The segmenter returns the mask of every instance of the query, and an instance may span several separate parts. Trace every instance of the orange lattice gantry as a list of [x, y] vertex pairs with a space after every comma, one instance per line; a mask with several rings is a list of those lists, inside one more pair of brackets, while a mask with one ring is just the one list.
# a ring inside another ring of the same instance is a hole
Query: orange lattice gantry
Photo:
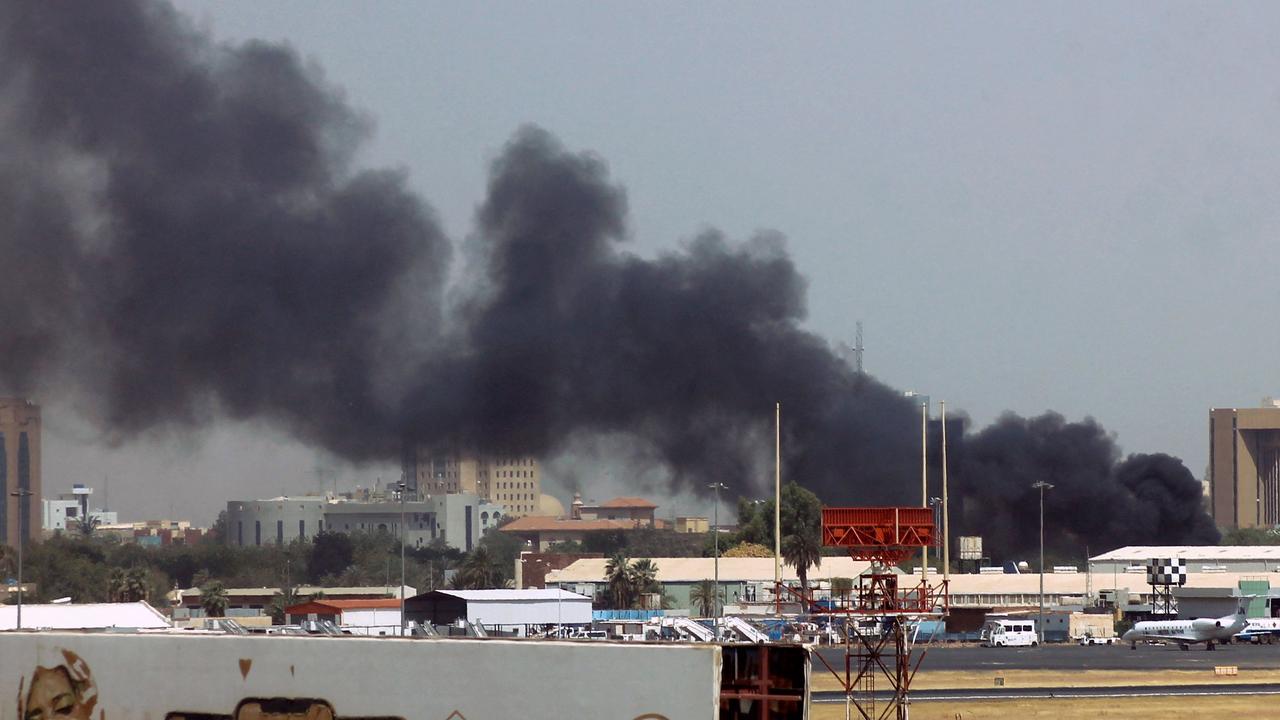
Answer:
[[822, 509], [822, 545], [845, 548], [854, 559], [896, 566], [922, 548], [934, 544], [935, 525], [932, 509], [925, 507], [830, 507]]

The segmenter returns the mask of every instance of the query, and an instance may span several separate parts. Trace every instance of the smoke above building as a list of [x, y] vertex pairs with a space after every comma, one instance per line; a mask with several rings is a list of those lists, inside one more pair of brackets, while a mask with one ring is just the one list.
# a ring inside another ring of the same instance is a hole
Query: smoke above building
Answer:
[[[627, 198], [599, 156], [568, 150], [539, 127], [520, 128], [491, 166], [488, 190], [462, 251], [461, 282], [448, 284], [455, 247], [401, 171], [360, 169], [351, 160], [371, 126], [316, 69], [281, 44], [214, 42], [163, 2], [137, 1], [109, 3], [12, 2], [0, 7], [0, 300], [0, 382], [12, 393], [65, 395], [115, 443], [158, 428], [198, 428], [222, 418], [268, 420], [306, 442], [355, 461], [398, 458], [402, 442], [452, 442], [496, 452], [552, 455], [577, 436], [624, 436], [668, 473], [673, 491], [696, 490], [714, 478], [765, 484], [770, 476], [773, 402], [785, 406], [785, 473], [832, 503], [918, 502], [918, 411], [901, 393], [850, 369], [822, 338], [804, 329], [806, 284], [775, 232], [736, 241], [710, 230], [651, 260], [626, 252]], [[1048, 415], [1028, 420], [1009, 416], [967, 438], [954, 476], [965, 507], [957, 528], [991, 528], [988, 542], [1026, 548], [1035, 516], [1028, 485], [1041, 477], [1058, 485], [1046, 506], [1066, 548], [1096, 536], [1097, 548], [1138, 540], [1197, 541], [1217, 536], [1199, 504], [1199, 484], [1176, 458], [1138, 455], [1122, 461], [1112, 439], [1094, 422], [1073, 423]]]

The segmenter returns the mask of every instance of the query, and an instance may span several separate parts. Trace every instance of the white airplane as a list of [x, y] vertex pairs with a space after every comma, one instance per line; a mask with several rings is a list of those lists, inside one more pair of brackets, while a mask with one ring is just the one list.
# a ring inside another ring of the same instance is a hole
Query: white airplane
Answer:
[[1207, 650], [1214, 650], [1215, 644], [1229, 642], [1233, 636], [1245, 629], [1248, 625], [1245, 607], [1248, 599], [1242, 599], [1236, 614], [1215, 619], [1211, 618], [1200, 618], [1191, 620], [1144, 621], [1136, 623], [1134, 627], [1123, 634], [1122, 640], [1130, 644], [1132, 649], [1136, 649], [1138, 641], [1148, 640], [1177, 643], [1182, 650], [1188, 650], [1191, 644], [1204, 642]]

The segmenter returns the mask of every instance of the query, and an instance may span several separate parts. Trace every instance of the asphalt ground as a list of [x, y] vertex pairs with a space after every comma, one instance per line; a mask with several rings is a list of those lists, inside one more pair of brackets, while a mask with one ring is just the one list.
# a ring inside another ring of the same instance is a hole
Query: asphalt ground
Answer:
[[[1213, 651], [1206, 651], [1202, 644], [1184, 652], [1175, 645], [1140, 645], [1133, 651], [1127, 644], [1106, 646], [1081, 646], [1072, 644], [1035, 647], [989, 648], [970, 646], [917, 646], [912, 658], [922, 650], [928, 650], [919, 668], [922, 673], [937, 670], [997, 671], [1006, 670], [1199, 670], [1221, 665], [1234, 665], [1242, 669], [1280, 669], [1280, 645], [1234, 644], [1216, 647]], [[833, 666], [843, 666], [843, 648], [826, 647], [818, 650]]]
[[[910, 695], [912, 702], [943, 701], [966, 701], [1032, 699], [1060, 699], [1094, 697], [1110, 698], [1133, 697], [1190, 697], [1228, 695], [1280, 695], [1280, 685], [1270, 684], [1247, 684], [1225, 685], [1197, 684], [1171, 687], [1131, 686], [1062, 688], [1013, 688], [913, 690]], [[842, 692], [825, 691], [811, 693], [811, 701], [817, 703], [829, 703], [844, 702], [846, 696]], [[888, 693], [876, 693], [877, 698], [882, 701], [890, 699]]]

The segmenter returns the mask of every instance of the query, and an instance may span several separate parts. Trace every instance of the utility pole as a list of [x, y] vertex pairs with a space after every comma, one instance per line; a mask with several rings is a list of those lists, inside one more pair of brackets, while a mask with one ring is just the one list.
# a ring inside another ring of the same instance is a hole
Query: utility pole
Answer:
[[[18, 595], [16, 609], [16, 629], [22, 629], [23, 581], [23, 554], [26, 537], [23, 529], [30, 526], [26, 523], [20, 521], [19, 526], [17, 553], [17, 589]], [[33, 491], [23, 488], [8, 493], [18, 499], [19, 511], [25, 517], [29, 516], [29, 508], [24, 506], [23, 500], [33, 495]]]
[[719, 595], [720, 591], [718, 570], [719, 546], [718, 512], [719, 502], [719, 493], [721, 489], [728, 489], [724, 484], [717, 482], [708, 486], [715, 492], [715, 505], [713, 510], [714, 576], [715, 591], [713, 597], [713, 621], [716, 640], [720, 639], [719, 627], [720, 607]]
[[944, 583], [949, 581], [949, 519], [948, 486], [947, 441], [946, 434], [947, 426], [945, 401], [940, 401], [942, 478], [943, 544], [943, 569]]
[[775, 499], [774, 554], [775, 584], [774, 588], [775, 600], [775, 612], [781, 615], [781, 595], [782, 587], [781, 572], [780, 529], [780, 401], [775, 407]]
[[[927, 432], [928, 412], [929, 408], [927, 403], [921, 403], [921, 471], [922, 493], [922, 507], [928, 507], [929, 502], [927, 482]], [[922, 550], [922, 581], [927, 581], [928, 566], [928, 545], [923, 545]]]
[[407, 485], [403, 478], [398, 484], [401, 508], [400, 517], [400, 558], [401, 564], [399, 597], [400, 601], [400, 635], [404, 636], [405, 622], [405, 505]]
[[1044, 481], [1038, 481], [1031, 486], [1040, 491], [1040, 517], [1039, 540], [1040, 546], [1039, 551], [1040, 555], [1039, 562], [1039, 620], [1038, 627], [1039, 643], [1042, 647], [1044, 643], [1044, 494], [1045, 490], [1052, 489], [1053, 485]]

